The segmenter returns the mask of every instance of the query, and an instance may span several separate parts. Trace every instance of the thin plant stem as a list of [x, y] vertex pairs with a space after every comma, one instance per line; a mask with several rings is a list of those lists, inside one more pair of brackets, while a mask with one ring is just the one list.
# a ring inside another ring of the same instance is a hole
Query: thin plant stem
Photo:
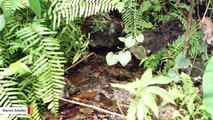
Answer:
[[75, 101], [62, 98], [60, 98], [60, 100], [70, 103], [75, 104], [86, 107], [94, 109], [105, 113], [117, 116], [122, 118], [126, 118], [125, 117], [124, 115], [109, 111], [95, 106], [82, 103]]

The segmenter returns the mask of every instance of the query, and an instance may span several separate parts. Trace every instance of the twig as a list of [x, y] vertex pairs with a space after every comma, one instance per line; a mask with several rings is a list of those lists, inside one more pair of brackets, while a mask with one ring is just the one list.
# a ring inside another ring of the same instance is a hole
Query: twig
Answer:
[[65, 71], [67, 71], [75, 66], [81, 62], [89, 57], [95, 53], [93, 52], [91, 52], [91, 53], [87, 55], [87, 56], [80, 60], [76, 63], [67, 68]]
[[60, 98], [60, 100], [74, 104], [81, 105], [82, 106], [91, 108], [96, 110], [101, 111], [105, 113], [106, 113], [117, 116], [124, 118], [125, 118], [125, 116], [117, 113], [106, 110], [98, 107], [86, 104], [78, 102], [72, 100], [68, 100], [63, 98]]
[[188, 17], [188, 23], [186, 31], [186, 35], [185, 44], [183, 52], [183, 54], [186, 58], [188, 52], [189, 46], [190, 48], [189, 42], [190, 32], [192, 21], [192, 17], [194, 5], [194, 0], [191, 0], [191, 3]]
[[202, 18], [202, 22], [204, 18], [205, 17], [207, 12], [209, 8], [210, 2], [210, 0], [209, 1], [207, 5], [206, 9]]

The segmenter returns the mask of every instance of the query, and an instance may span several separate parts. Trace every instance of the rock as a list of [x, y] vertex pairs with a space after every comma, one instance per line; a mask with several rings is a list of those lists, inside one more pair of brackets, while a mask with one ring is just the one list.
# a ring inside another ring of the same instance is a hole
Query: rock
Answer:
[[147, 30], [142, 33], [144, 36], [144, 40], [142, 44], [140, 43], [137, 44], [130, 48], [130, 52], [138, 59], [144, 58], [145, 56], [154, 54], [155, 53], [166, 47], [167, 47], [168, 43], [170, 43], [176, 40], [178, 36], [183, 34], [184, 31], [181, 25], [180, 21], [174, 20], [172, 20], [168, 22], [155, 29], [151, 30]]
[[[144, 41], [141, 46], [141, 44], [137, 44], [129, 50], [135, 55], [137, 59], [147, 55], [151, 55], [164, 48], [167, 47], [168, 43], [170, 43], [174, 41], [178, 38], [178, 36], [183, 34], [184, 32], [181, 22], [178, 20], [172, 20], [168, 22], [161, 25], [157, 28], [152, 30], [146, 30], [142, 33], [144, 36]], [[93, 22], [86, 22], [83, 27], [84, 31], [84, 33], [88, 36], [90, 35], [91, 40], [90, 43], [90, 48], [96, 52], [110, 51], [111, 48], [113, 48], [117, 47], [121, 43], [118, 39], [122, 34], [122, 25], [118, 23], [120, 22], [115, 20], [114, 22], [111, 20], [100, 21], [90, 20]], [[96, 29], [99, 28], [98, 30]]]
[[183, 34], [184, 32], [183, 28], [182, 27], [181, 22], [177, 20], [172, 20], [168, 22], [163, 24], [159, 27], [155, 29], [151, 30], [147, 30], [143, 32], [144, 38], [144, 42], [142, 44], [147, 50], [148, 52], [149, 50], [149, 55], [153, 54], [160, 50], [168, 45], [168, 43], [171, 43], [176, 40], [178, 36]]
[[[90, 38], [91, 40], [89, 45], [94, 49], [102, 49], [106, 48], [108, 49], [116, 46], [121, 42], [118, 39], [118, 37], [120, 37], [122, 33], [122, 26], [116, 22], [114, 22], [110, 20], [109, 21], [105, 20], [106, 21], [99, 21], [88, 23], [84, 26], [84, 31], [88, 37], [90, 33]], [[97, 29], [99, 30], [96, 30]]]
[[145, 57], [146, 57], [146, 55], [150, 52], [146, 50], [143, 46], [144, 45], [139, 44], [135, 44], [134, 46], [130, 48], [130, 52], [139, 60]]

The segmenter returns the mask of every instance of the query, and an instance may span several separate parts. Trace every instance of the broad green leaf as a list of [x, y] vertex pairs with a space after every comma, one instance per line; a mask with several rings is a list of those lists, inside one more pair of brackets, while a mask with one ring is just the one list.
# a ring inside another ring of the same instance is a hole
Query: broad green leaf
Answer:
[[20, 62], [19, 65], [20, 63], [19, 68], [22, 69], [27, 72], [31, 73], [31, 71], [27, 65], [23, 63]]
[[167, 84], [173, 81], [172, 80], [172, 79], [168, 77], [160, 75], [159, 76], [153, 77], [152, 80], [156, 82], [153, 84]]
[[40, 0], [27, 0], [29, 1], [29, 5], [33, 12], [40, 18], [41, 16], [41, 9]]
[[127, 113], [127, 120], [136, 120], [136, 116], [137, 110], [138, 101], [136, 98], [135, 100], [131, 102]]
[[172, 79], [168, 77], [162, 76], [155, 76], [157, 77], [153, 77], [151, 80], [147, 81], [144, 81], [141, 83], [145, 86], [147, 86], [155, 84], [167, 84], [173, 81], [172, 80]]
[[144, 35], [142, 34], [138, 34], [140, 35], [137, 35], [135, 39], [136, 39], [137, 42], [141, 42], [141, 44], [144, 40]]
[[188, 58], [187, 60], [181, 52], [176, 58], [175, 61], [175, 68], [188, 68], [191, 63], [191, 62]]
[[0, 15], [0, 31], [4, 28], [5, 24], [5, 20], [4, 15]]
[[150, 108], [153, 113], [154, 111], [155, 116], [158, 118], [158, 112], [159, 112], [157, 104], [153, 95], [150, 93], [143, 91], [139, 94], [141, 95], [141, 99], [142, 99], [146, 107]]
[[122, 66], [125, 66], [130, 62], [132, 58], [131, 57], [131, 53], [128, 51], [125, 52], [121, 51], [120, 51], [117, 56], [117, 60], [121, 63]]
[[113, 54], [113, 52], [109, 52], [106, 56], [106, 61], [109, 66], [110, 66], [114, 65], [118, 63], [118, 59], [116, 54]]
[[137, 106], [137, 116], [138, 120], [143, 120], [147, 114], [147, 108], [144, 104], [142, 99], [140, 99]]
[[174, 81], [178, 82], [180, 79], [177, 68], [173, 68], [168, 71], [168, 76], [172, 78]]
[[11, 64], [10, 64], [9, 68], [7, 68], [2, 72], [0, 74], [2, 76], [8, 76], [16, 74], [16, 73], [23, 74], [26, 72], [32, 72], [30, 70], [26, 65], [26, 64], [20, 62], [16, 62]]
[[[141, 76], [140, 80], [142, 83], [146, 83], [152, 80], [152, 71], [150, 67], [149, 69], [145, 71], [143, 75]], [[146, 86], [146, 85], [145, 84], [145, 86]]]
[[22, 74], [26, 72], [31, 72], [29, 68], [28, 69], [27, 65], [18, 61], [18, 62], [13, 63], [8, 67], [15, 70], [17, 70], [16, 73]]
[[206, 67], [203, 77], [203, 102], [206, 109], [212, 116], [213, 118], [213, 104], [212, 106], [213, 98], [213, 58], [212, 56], [209, 62]]
[[174, 104], [175, 104], [175, 103], [172, 96], [169, 94], [169, 92], [159, 87], [155, 86], [150, 86], [144, 89], [144, 90], [151, 93], [158, 95], [166, 101], [171, 103]]
[[7, 68], [2, 72], [0, 72], [0, 76], [7, 76], [14, 75], [17, 71], [17, 69]]
[[127, 90], [128, 91], [133, 94], [137, 95], [137, 93], [136, 89], [142, 87], [141, 82], [138, 80], [136, 80], [136, 81], [125, 84], [111, 84], [112, 87], [115, 87]]
[[122, 42], [124, 42], [125, 44], [126, 38], [124, 37], [119, 37], [118, 39]]
[[125, 47], [128, 48], [129, 48], [135, 45], [136, 41], [135, 38], [134, 40], [132, 36], [130, 36], [126, 38], [125, 43]]

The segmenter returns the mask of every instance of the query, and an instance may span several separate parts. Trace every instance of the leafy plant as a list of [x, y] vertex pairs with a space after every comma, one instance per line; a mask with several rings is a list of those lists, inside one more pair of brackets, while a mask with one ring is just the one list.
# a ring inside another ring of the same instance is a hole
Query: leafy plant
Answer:
[[125, 48], [121, 51], [118, 52], [114, 54], [113, 52], [109, 52], [106, 56], [106, 59], [107, 63], [109, 66], [117, 64], [119, 62], [120, 62], [122, 66], [126, 66], [131, 60], [132, 56], [131, 58], [131, 54], [130, 51], [126, 50], [132, 47], [134, 47], [134, 45], [140, 43], [138, 42], [143, 42], [144, 36], [141, 34], [140, 34], [134, 38], [132, 37], [134, 36], [129, 35], [131, 36], [124, 38], [126, 37], [119, 37], [118, 39], [125, 44]]
[[138, 34], [141, 34], [141, 31], [145, 29], [146, 28], [151, 28], [153, 27], [152, 23], [148, 20], [145, 20], [143, 16], [143, 12], [146, 12], [146, 10], [145, 10], [147, 5], [144, 5], [143, 9], [142, 10], [138, 10], [140, 9], [140, 4], [138, 4], [136, 0], [128, 0], [125, 5], [125, 10], [122, 14], [123, 22], [124, 20], [124, 32], [133, 36], [134, 39]]
[[[193, 85], [193, 84], [190, 78], [187, 74], [182, 73], [180, 76], [180, 80], [182, 83], [182, 85], [173, 84], [173, 85], [169, 90], [170, 94], [172, 95], [175, 100], [176, 103], [178, 107], [175, 113], [177, 114], [172, 116], [174, 116], [173, 119], [184, 119], [188, 120], [193, 119], [201, 119], [205, 120], [207, 119], [211, 119], [211, 116], [207, 113], [205, 109], [202, 105], [202, 100], [200, 95], [199, 94], [199, 89]], [[201, 114], [203, 115], [200, 115]]]
[[158, 117], [159, 109], [158, 111], [158, 106], [155, 99], [156, 95], [159, 95], [164, 100], [169, 103], [175, 104], [175, 103], [172, 96], [169, 93], [169, 92], [164, 89], [157, 86], [155, 85], [160, 84], [167, 84], [171, 82], [173, 80], [169, 78], [164, 76], [160, 76], [152, 77], [152, 73], [151, 69], [149, 69], [140, 77], [142, 78], [138, 79], [136, 77], [136, 81], [126, 84], [112, 84], [113, 87], [116, 87], [124, 89], [135, 95], [135, 99], [132, 101], [128, 110], [127, 119], [130, 120], [135, 120], [136, 118], [136, 117], [140, 120], [145, 119], [149, 109], [153, 112], [156, 117]]
[[206, 69], [203, 76], [203, 102], [206, 109], [212, 116], [213, 118], [213, 108], [211, 104], [212, 104], [213, 98], [213, 88], [212, 84], [213, 72], [213, 58], [212, 56], [207, 66], [206, 65]]
[[[80, 31], [80, 27], [77, 27], [76, 24], [67, 24], [76, 18], [84, 15], [84, 17], [101, 12], [106, 12], [113, 9], [122, 7], [123, 2], [119, 2], [119, 5], [116, 0], [112, 1], [89, 1], [75, 0], [67, 1], [55, 0], [51, 1], [43, 0], [0, 0], [0, 9], [2, 10], [0, 14], [0, 54], [1, 52], [0, 61], [0, 90], [2, 94], [0, 96], [0, 106], [7, 107], [13, 107], [18, 105], [23, 106], [32, 106], [34, 111], [33, 114], [24, 116], [18, 115], [0, 115], [0, 119], [22, 119], [26, 118], [40, 120], [41, 118], [42, 107], [46, 106], [52, 113], [57, 114], [59, 106], [59, 102], [61, 91], [64, 86], [64, 64], [66, 61], [65, 56], [63, 52], [68, 53], [73, 59], [71, 57], [73, 63], [78, 60], [87, 46], [88, 42], [83, 41], [82, 35]], [[56, 27], [56, 20], [59, 27], [59, 23], [64, 28], [58, 27], [57, 31], [52, 30], [51, 26]], [[64, 45], [70, 39], [71, 39], [69, 44]], [[53, 17], [53, 21], [47, 17]], [[66, 21], [67, 25], [65, 25], [63, 18]], [[72, 50], [67, 50], [70, 46]], [[78, 9], [82, 7], [85, 9]]]
[[162, 67], [159, 72], [159, 73], [166, 74], [167, 74], [167, 73], [170, 69], [174, 67], [175, 63], [175, 59], [178, 55], [179, 54], [182, 52], [184, 44], [184, 36], [179, 36], [178, 39], [168, 46], [168, 49], [164, 49], [160, 51], [155, 54], [151, 55], [150, 57], [146, 57], [141, 59], [140, 65], [143, 64], [145, 68], [152, 68], [153, 71], [155, 71], [158, 67], [160, 64]]
[[61, 29], [56, 36], [56, 38], [60, 40], [60, 47], [64, 54], [66, 54], [66, 61], [71, 61], [72, 63], [73, 64], [80, 59], [80, 58], [84, 53], [87, 49], [89, 42], [88, 38], [85, 40], [82, 33], [80, 26], [75, 22], [72, 22], [66, 25], [62, 28]]
[[[179, 36], [172, 44], [168, 45], [168, 48], [160, 51], [155, 54], [151, 55], [152, 56], [146, 57], [141, 59], [140, 65], [143, 64], [145, 68], [152, 68], [153, 71], [158, 70], [156, 69], [160, 66], [163, 66], [159, 70], [158, 72], [163, 74], [167, 74], [168, 71], [175, 66], [175, 60], [178, 56], [183, 51], [184, 45], [185, 35], [181, 35], [183, 36]], [[192, 58], [202, 56], [200, 57], [204, 60], [206, 60], [208, 59], [207, 48], [207, 44], [201, 41], [202, 34], [200, 32], [196, 32], [195, 29], [195, 23], [194, 26], [192, 30], [191, 29], [192, 34], [190, 37], [190, 44], [189, 53], [188, 51], [189, 57], [191, 57]], [[177, 71], [176, 69], [175, 71]]]
[[65, 18], [67, 23], [73, 20], [75, 19], [73, 18], [84, 16], [84, 18], [91, 15], [96, 14], [99, 12], [106, 12], [110, 10], [112, 10], [116, 8], [120, 11], [122, 10], [124, 6], [124, 2], [119, 2], [119, 0], [109, 0], [103, 1], [85, 0], [78, 0], [72, 1], [74, 0], [69, 1], [53, 0], [52, 4], [48, 12], [53, 14], [53, 29], [55, 29], [56, 25], [59, 27], [61, 20], [61, 18]]
[[181, 69], [185, 69], [189, 67], [191, 63], [191, 61], [190, 60], [185, 58], [181, 52], [176, 58], [175, 60], [175, 64], [173, 68], [172, 68], [168, 71], [168, 75], [176, 81], [179, 81], [180, 77], [179, 79], [179, 75], [178, 70]]
[[[20, 84], [19, 86], [15, 85], [16, 86], [10, 86], [14, 89], [18, 88], [22, 88], [22, 93], [29, 97], [29, 99], [36, 99], [28, 102], [27, 103], [32, 105], [36, 108], [37, 103], [33, 104], [36, 100], [42, 100], [42, 104], [47, 104], [49, 109], [54, 113], [57, 113], [58, 109], [58, 103], [60, 96], [60, 90], [63, 88], [64, 82], [64, 61], [63, 53], [59, 51], [60, 49], [58, 40], [47, 36], [50, 36], [56, 33], [51, 31], [47, 28], [38, 22], [34, 22], [33, 24], [27, 24], [21, 29], [15, 33], [14, 39], [16, 39], [18, 43], [12, 42], [10, 44], [11, 49], [21, 49], [25, 55], [25, 56], [21, 58], [16, 62], [10, 65], [10, 66], [0, 73], [1, 81], [10, 81], [14, 79], [17, 79]], [[2, 104], [3, 102], [7, 107], [12, 106], [13, 101], [9, 101], [12, 103], [10, 104], [6, 104], [7, 102], [3, 100], [10, 100], [9, 98], [5, 99], [1, 99]], [[10, 75], [13, 79], [5, 79], [5, 77], [10, 77]], [[17, 46], [19, 42], [22, 42], [21, 46]], [[23, 71], [31, 72], [27, 74]], [[31, 96], [33, 94], [36, 96]], [[32, 116], [33, 118], [36, 116]], [[27, 64], [29, 67], [28, 69]]]

